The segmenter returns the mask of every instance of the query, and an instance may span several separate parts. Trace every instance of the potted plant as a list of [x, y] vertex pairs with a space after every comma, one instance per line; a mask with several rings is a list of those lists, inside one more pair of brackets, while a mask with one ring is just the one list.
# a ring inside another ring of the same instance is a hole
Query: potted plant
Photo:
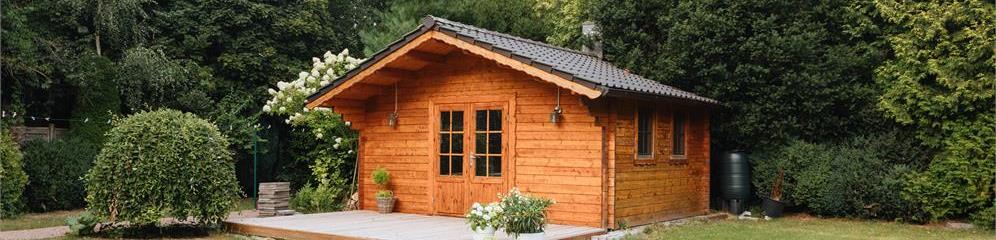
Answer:
[[772, 185], [772, 190], [770, 196], [763, 198], [762, 207], [766, 217], [778, 217], [782, 216], [784, 208], [786, 204], [782, 200], [782, 187], [784, 174], [783, 170], [779, 169], [779, 172]]
[[500, 205], [503, 211], [503, 222], [502, 226], [505, 228], [505, 232], [511, 235], [517, 239], [530, 240], [539, 240], [545, 238], [544, 228], [545, 226], [545, 210], [555, 202], [547, 199], [522, 195], [517, 188], [513, 188], [508, 195], [502, 197]]
[[503, 210], [499, 203], [491, 203], [485, 206], [475, 202], [466, 215], [466, 220], [474, 232], [473, 239], [476, 240], [481, 240], [496, 239], [495, 234], [496, 230], [501, 227]]
[[393, 209], [396, 199], [394, 196], [392, 191], [388, 190], [387, 186], [390, 178], [390, 176], [387, 170], [383, 168], [378, 168], [373, 171], [372, 176], [374, 183], [377, 184], [380, 190], [376, 194], [376, 198], [378, 210], [379, 213], [391, 213]]

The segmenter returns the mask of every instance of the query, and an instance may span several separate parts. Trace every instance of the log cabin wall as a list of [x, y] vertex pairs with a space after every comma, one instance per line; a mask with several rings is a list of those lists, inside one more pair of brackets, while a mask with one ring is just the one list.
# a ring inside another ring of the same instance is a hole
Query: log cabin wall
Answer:
[[431, 214], [433, 210], [433, 177], [437, 170], [433, 169], [432, 149], [433, 121], [439, 116], [429, 116], [431, 101], [442, 98], [485, 98], [489, 96], [513, 96], [514, 121], [506, 146], [509, 153], [506, 186], [516, 186], [525, 193], [552, 199], [556, 201], [549, 211], [548, 219], [553, 223], [602, 227], [603, 182], [602, 155], [602, 129], [595, 124], [595, 119], [582, 103], [580, 96], [571, 94], [569, 90], [561, 90], [561, 106], [564, 110], [560, 123], [550, 124], [550, 113], [555, 105], [556, 89], [554, 85], [535, 80], [530, 76], [469, 54], [456, 52], [443, 63], [428, 66], [418, 71], [414, 78], [400, 81], [398, 85], [398, 125], [393, 127], [387, 125], [387, 118], [394, 108], [393, 90], [368, 99], [363, 106], [344, 110], [366, 112], [359, 117], [350, 117], [359, 121], [355, 126], [360, 131], [360, 146], [361, 209], [376, 209], [375, 194], [377, 187], [370, 178], [373, 169], [384, 166], [391, 174], [390, 189], [394, 191], [398, 200], [394, 210], [407, 213]]
[[[612, 123], [615, 127], [614, 172], [611, 177], [614, 184], [610, 185], [610, 195], [614, 197], [610, 225], [617, 227], [624, 224], [632, 226], [702, 214], [708, 212], [709, 194], [709, 118], [707, 110], [691, 107], [684, 107], [671, 103], [653, 103], [624, 99], [614, 99], [612, 105], [615, 112]], [[656, 108], [653, 136], [653, 155], [652, 159], [636, 160], [636, 109], [638, 104], [645, 104]], [[685, 159], [672, 159], [671, 154], [672, 115], [676, 110], [688, 113], [687, 121]]]

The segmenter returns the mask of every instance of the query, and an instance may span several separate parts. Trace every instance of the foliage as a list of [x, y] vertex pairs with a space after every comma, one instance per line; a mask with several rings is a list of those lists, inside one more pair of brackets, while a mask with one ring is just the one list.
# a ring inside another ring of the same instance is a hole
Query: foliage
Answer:
[[0, 218], [8, 218], [19, 215], [23, 209], [23, 204], [21, 201], [21, 196], [27, 184], [28, 179], [22, 167], [22, 154], [17, 144], [12, 138], [10, 132], [5, 129], [0, 129], [0, 194]]
[[85, 236], [94, 234], [96, 225], [100, 223], [100, 219], [86, 210], [79, 215], [70, 217], [65, 220], [66, 224], [69, 228], [69, 233], [76, 236]]
[[896, 57], [886, 62], [876, 70], [876, 79], [885, 90], [878, 104], [889, 116], [898, 122], [914, 126], [916, 136], [928, 146], [939, 150], [932, 160], [927, 170], [910, 175], [903, 197], [923, 206], [930, 219], [964, 216], [984, 209], [994, 201], [994, 150], [996, 136], [993, 116], [996, 112], [993, 107], [996, 82], [996, 56], [991, 45], [996, 39], [992, 31], [996, 6], [986, 1], [937, 1], [909, 2], [878, 0], [876, 5], [888, 21], [900, 27], [901, 31], [888, 37]]
[[809, 1], [758, 0], [744, 1], [663, 1], [628, 0], [596, 2], [590, 12], [602, 31], [605, 58], [623, 68], [652, 79], [719, 100], [725, 106], [712, 117], [712, 135], [716, 149], [734, 149], [755, 150], [763, 146], [779, 146], [793, 138], [810, 141], [840, 139], [881, 129], [882, 116], [873, 107], [878, 94], [873, 77], [873, 69], [885, 57], [887, 50], [881, 40], [881, 32], [873, 6], [863, 1], [839, 0], [813, 2]]
[[504, 220], [502, 226], [504, 226], [506, 232], [517, 238], [519, 234], [528, 233], [536, 233], [543, 232], [546, 224], [546, 217], [545, 210], [555, 202], [548, 199], [528, 196], [521, 194], [517, 188], [513, 188], [507, 195], [501, 196], [500, 205], [504, 212], [503, 216]]
[[171, 59], [161, 51], [141, 47], [128, 50], [119, 64], [119, 71], [116, 81], [119, 86], [125, 106], [133, 111], [140, 110], [148, 110], [160, 108], [170, 108], [197, 113], [204, 113], [215, 106], [207, 94], [209, 83], [202, 81], [203, 76], [199, 76], [198, 69], [194, 64], [188, 61], [182, 61]]
[[982, 231], [978, 229], [956, 229], [933, 225], [933, 226], [916, 225], [885, 221], [839, 218], [789, 217], [770, 221], [714, 220], [677, 225], [656, 224], [645, 228], [644, 232], [626, 239], [636, 240], [643, 239], [725, 239], [729, 240], [740, 239], [793, 240], [801, 239], [814, 240], [868, 239], [907, 239], [930, 240], [973, 239], [993, 239], [993, 231]]
[[385, 168], [379, 167], [372, 172], [372, 179], [374, 183], [378, 185], [379, 191], [376, 192], [376, 198], [381, 199], [393, 198], [393, 191], [388, 190], [388, 186], [390, 178], [390, 174]]
[[307, 184], [296, 192], [290, 202], [290, 207], [298, 212], [305, 213], [316, 213], [336, 211], [342, 209], [343, 187], [341, 186], [325, 186], [313, 187], [309, 184]]
[[952, 217], [961, 217], [984, 209], [992, 204], [994, 200], [994, 175], [996, 175], [996, 164], [993, 160], [996, 156], [992, 149], [996, 140], [996, 129], [992, 124], [994, 120], [992, 115], [979, 116], [984, 120], [967, 123], [952, 121], [962, 126], [954, 130], [951, 136], [944, 140], [944, 151], [934, 157], [926, 170], [908, 175], [906, 187], [903, 192], [903, 198], [922, 206], [929, 220]]
[[981, 228], [992, 230], [996, 229], [996, 205], [991, 205], [982, 210], [972, 214], [970, 218], [973, 224]]
[[385, 169], [381, 167], [376, 169], [372, 172], [372, 178], [375, 184], [376, 184], [382, 188], [386, 188], [390, 178], [390, 176], [389, 172]]
[[535, 40], [543, 40], [551, 31], [548, 15], [554, 5], [546, 0], [518, 0], [496, 1], [456, 0], [402, 0], [390, 2], [386, 10], [377, 12], [378, 24], [371, 27], [362, 29], [359, 33], [364, 46], [363, 53], [369, 57], [407, 33], [413, 31], [421, 22], [422, 18], [428, 15], [433, 15], [491, 30]]
[[101, 56], [102, 38], [107, 39], [109, 44], [115, 46], [118, 51], [144, 42], [145, 38], [149, 35], [151, 30], [145, 21], [149, 18], [146, 7], [155, 3], [149, 0], [74, 0], [63, 2], [70, 8], [75, 10], [73, 16], [79, 18], [78, 22], [85, 22], [93, 24], [86, 27], [92, 28], [94, 43], [97, 54]]
[[24, 170], [28, 176], [28, 186], [23, 194], [23, 199], [30, 210], [36, 212], [45, 212], [55, 210], [63, 210], [76, 209], [84, 206], [84, 199], [85, 195], [82, 178], [90, 167], [100, 148], [80, 138], [68, 138], [49, 141], [37, 139], [25, 143], [23, 149], [24, 159]]
[[84, 89], [76, 94], [75, 104], [72, 115], [73, 119], [83, 119], [84, 121], [72, 122], [70, 128], [70, 135], [81, 140], [87, 144], [99, 146], [103, 144], [104, 134], [111, 126], [105, 123], [120, 111], [121, 105], [120, 94], [114, 83], [116, 76], [116, 67], [108, 58], [91, 54], [86, 54], [77, 61], [67, 78], [77, 89]]
[[114, 127], [108, 132], [107, 141], [85, 178], [86, 184], [88, 209], [97, 217], [113, 222], [126, 221], [134, 225], [142, 225], [158, 222], [160, 218], [192, 219], [201, 224], [215, 223], [227, 217], [228, 211], [234, 205], [240, 193], [236, 182], [234, 165], [227, 141], [214, 125], [191, 114], [172, 110], [158, 110], [149, 112], [141, 112], [116, 122]]
[[592, 20], [591, 6], [597, 2], [597, 0], [566, 0], [564, 1], [542, 1], [541, 8], [555, 11], [548, 17], [552, 25], [551, 33], [546, 38], [546, 42], [554, 45], [563, 46], [579, 49], [587, 40], [591, 40], [582, 35], [581, 26], [584, 22]]
[[904, 150], [916, 148], [903, 141], [905, 137], [894, 134], [887, 134], [878, 136], [856, 137], [844, 143], [812, 143], [795, 140], [784, 147], [773, 151], [758, 154], [753, 163], [754, 183], [757, 187], [759, 196], [770, 196], [773, 182], [782, 170], [784, 175], [782, 184], [783, 200], [799, 206], [806, 206], [818, 215], [882, 218], [887, 219], [915, 219], [917, 212], [914, 203], [904, 200], [900, 197], [904, 184], [904, 175], [915, 169], [925, 154], [921, 152]]
[[483, 230], [489, 228], [496, 230], [502, 227], [503, 221], [503, 211], [502, 207], [499, 203], [495, 202], [485, 205], [475, 202], [465, 216], [465, 219], [468, 223], [473, 231]]

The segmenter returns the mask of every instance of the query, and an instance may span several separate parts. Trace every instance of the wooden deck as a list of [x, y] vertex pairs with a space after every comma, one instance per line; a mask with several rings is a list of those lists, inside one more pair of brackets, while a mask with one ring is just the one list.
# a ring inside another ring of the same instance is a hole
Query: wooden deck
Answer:
[[[341, 212], [262, 218], [229, 219], [226, 223], [229, 231], [245, 234], [287, 239], [472, 239], [472, 232], [466, 224], [463, 218], [396, 213], [388, 214], [381, 214], [371, 211], [346, 211]], [[591, 227], [549, 224], [546, 228], [546, 239], [588, 239], [592, 236], [604, 234], [605, 230]], [[499, 231], [497, 239], [513, 239]]]

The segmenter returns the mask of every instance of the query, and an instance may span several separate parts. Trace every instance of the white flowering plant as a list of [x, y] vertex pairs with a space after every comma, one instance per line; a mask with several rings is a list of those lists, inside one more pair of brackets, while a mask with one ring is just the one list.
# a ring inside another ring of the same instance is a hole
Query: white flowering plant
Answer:
[[347, 49], [339, 53], [325, 52], [321, 58], [312, 58], [311, 70], [301, 72], [291, 81], [281, 81], [276, 83], [276, 88], [266, 89], [272, 98], [266, 102], [262, 109], [264, 113], [269, 115], [285, 117], [284, 122], [294, 127], [294, 131], [304, 131], [314, 138], [313, 145], [322, 146], [311, 152], [307, 153], [309, 159], [314, 162], [311, 166], [312, 174], [318, 184], [317, 189], [342, 188], [346, 185], [348, 175], [351, 170], [344, 167], [356, 157], [355, 149], [356, 133], [350, 128], [351, 123], [343, 120], [341, 116], [329, 108], [320, 107], [312, 109], [305, 108], [306, 99], [323, 87], [330, 85], [336, 79], [360, 64], [364, 60], [350, 57]]
[[483, 230], [489, 227], [493, 230], [500, 228], [502, 224], [502, 218], [503, 210], [500, 204], [496, 202], [485, 205], [475, 202], [466, 215], [466, 220], [473, 231]]
[[556, 202], [545, 198], [528, 196], [523, 194], [516, 188], [512, 188], [509, 193], [503, 196], [499, 196], [501, 199], [499, 203], [503, 210], [502, 219], [502, 225], [507, 233], [517, 238], [519, 234], [528, 233], [539, 233], [544, 231], [546, 220], [545, 210]]

